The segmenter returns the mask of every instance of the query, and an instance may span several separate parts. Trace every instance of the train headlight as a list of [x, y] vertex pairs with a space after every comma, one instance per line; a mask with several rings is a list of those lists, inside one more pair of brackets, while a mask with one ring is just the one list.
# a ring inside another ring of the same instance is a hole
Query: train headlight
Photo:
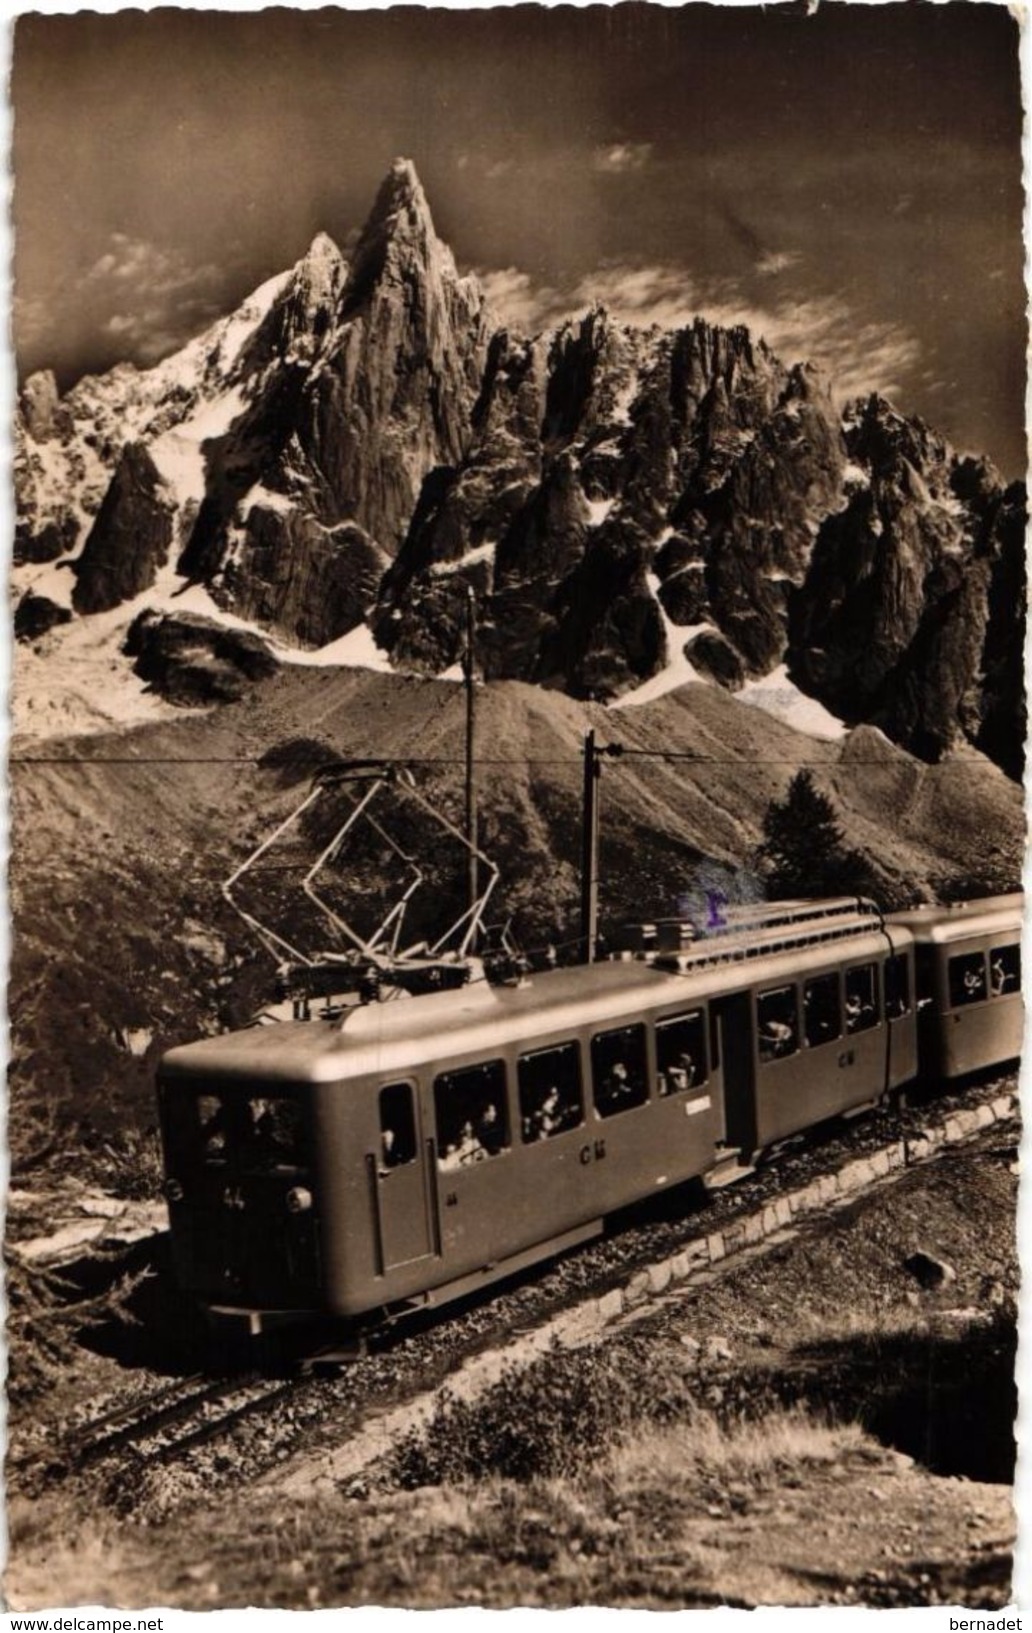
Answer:
[[164, 1188], [164, 1194], [167, 1200], [172, 1203], [177, 1203], [183, 1200], [184, 1194], [184, 1190], [182, 1185], [176, 1178], [169, 1178], [165, 1181]]
[[294, 1214], [299, 1214], [310, 1210], [313, 1203], [312, 1193], [306, 1187], [295, 1187], [287, 1192], [285, 1200], [288, 1211]]

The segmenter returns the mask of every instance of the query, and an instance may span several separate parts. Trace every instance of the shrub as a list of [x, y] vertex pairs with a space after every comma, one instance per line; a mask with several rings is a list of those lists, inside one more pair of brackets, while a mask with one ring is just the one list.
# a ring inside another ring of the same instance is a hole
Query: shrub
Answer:
[[520, 1481], [565, 1475], [602, 1455], [643, 1417], [654, 1422], [675, 1421], [693, 1411], [691, 1380], [682, 1371], [655, 1365], [656, 1353], [635, 1342], [615, 1350], [599, 1349], [551, 1353], [522, 1371], [510, 1370], [486, 1395], [472, 1403], [445, 1394], [429, 1426], [406, 1437], [395, 1451], [389, 1477], [405, 1488], [498, 1477]]

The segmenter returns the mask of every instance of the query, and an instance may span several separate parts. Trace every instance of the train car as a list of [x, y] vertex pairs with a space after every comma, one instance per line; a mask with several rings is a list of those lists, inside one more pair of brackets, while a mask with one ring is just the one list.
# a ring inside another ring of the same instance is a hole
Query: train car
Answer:
[[748, 989], [729, 992], [717, 1005], [722, 1027], [726, 1066], [728, 1139], [749, 1161], [792, 1135], [836, 1116], [852, 1115], [875, 1104], [914, 1078], [917, 1064], [912, 940], [905, 929], [888, 930], [859, 922], [849, 939], [825, 940], [816, 936], [810, 945], [789, 945], [758, 957]]
[[920, 1075], [930, 1082], [955, 1080], [1019, 1058], [1024, 1028], [1020, 947], [1024, 899], [1021, 893], [942, 906], [924, 906], [890, 915], [888, 925], [909, 930], [915, 941]]
[[803, 1128], [869, 1104], [913, 1076], [916, 1063], [912, 936], [906, 927], [885, 928], [877, 911], [851, 901], [766, 912], [686, 949], [538, 974], [510, 987], [475, 981], [460, 990], [356, 1005], [337, 1016], [253, 1029], [172, 1049], [161, 1064], [159, 1091], [174, 1261], [180, 1283], [214, 1311], [243, 1317], [253, 1332], [287, 1315], [326, 1314], [358, 1323], [459, 1296], [599, 1233], [608, 1213], [656, 1191], [716, 1172]]

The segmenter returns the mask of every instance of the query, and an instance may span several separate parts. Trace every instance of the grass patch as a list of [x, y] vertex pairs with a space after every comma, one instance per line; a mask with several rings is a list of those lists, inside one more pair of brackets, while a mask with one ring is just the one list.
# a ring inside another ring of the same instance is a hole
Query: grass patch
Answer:
[[604, 1474], [615, 1490], [633, 1491], [643, 1486], [651, 1490], [669, 1480], [687, 1482], [695, 1491], [715, 1492], [729, 1483], [766, 1489], [784, 1482], [799, 1472], [822, 1465], [838, 1463], [845, 1455], [862, 1453], [867, 1442], [862, 1428], [856, 1423], [834, 1423], [797, 1408], [773, 1412], [760, 1419], [724, 1423], [712, 1412], [698, 1412], [689, 1423], [647, 1430], [609, 1452]]

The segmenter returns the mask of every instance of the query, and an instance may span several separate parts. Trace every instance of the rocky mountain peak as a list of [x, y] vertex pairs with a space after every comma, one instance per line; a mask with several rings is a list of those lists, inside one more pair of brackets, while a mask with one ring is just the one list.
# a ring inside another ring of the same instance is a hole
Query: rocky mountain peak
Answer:
[[[848, 723], [872, 720], [893, 739], [933, 759], [966, 738], [1015, 774], [1020, 765], [1024, 491], [1005, 490], [989, 461], [959, 457], [945, 439], [877, 394], [839, 411], [821, 371], [805, 363], [788, 368], [744, 326], [725, 328], [700, 317], [677, 330], [623, 324], [599, 303], [526, 342], [491, 321], [477, 280], [459, 277], [411, 161], [397, 159], [381, 185], [349, 267], [331, 237], [319, 232], [300, 261], [151, 371], [121, 367], [60, 397], [47, 373], [25, 382], [16, 432], [18, 590], [37, 594], [21, 611], [25, 638], [67, 614], [106, 611], [185, 577], [203, 584], [217, 606], [299, 645], [324, 646], [365, 622], [397, 665], [440, 673], [456, 661], [471, 588], [477, 599], [485, 675], [534, 682], [605, 701], [653, 681], [662, 689], [695, 675], [734, 689], [787, 661], [790, 679]], [[62, 559], [74, 573], [40, 572]]]
[[905, 416], [887, 399], [878, 394], [873, 394], [861, 404], [855, 405], [844, 417], [851, 454], [870, 465], [875, 476], [898, 479], [904, 463], [914, 469], [948, 468], [954, 464], [957, 456], [947, 440], [933, 431], [918, 416]]
[[452, 253], [437, 235], [427, 200], [413, 163], [404, 159], [396, 159], [380, 188], [355, 250], [345, 297], [344, 315], [348, 317], [364, 305], [379, 285], [411, 282], [414, 276], [457, 279]]
[[292, 281], [298, 286], [303, 285], [309, 289], [317, 296], [339, 293], [348, 272], [348, 264], [334, 240], [324, 232], [318, 232], [314, 238], [308, 250], [295, 267]]
[[349, 267], [337, 245], [326, 233], [320, 232], [315, 237], [305, 255], [297, 262], [283, 288], [247, 349], [247, 367], [263, 366], [269, 353], [273, 353], [292, 363], [314, 361], [316, 354], [325, 350], [338, 316]]
[[430, 221], [429, 206], [414, 164], [411, 160], [398, 156], [393, 162], [381, 185], [369, 219], [371, 223], [376, 217], [389, 217], [397, 215], [404, 211], [412, 211]]
[[59, 394], [53, 371], [47, 369], [35, 372], [26, 379], [19, 396], [19, 407], [29, 433], [38, 441], [44, 441], [54, 433], [58, 416]]
[[789, 372], [786, 396], [800, 402], [825, 401], [830, 395], [830, 383], [819, 366], [811, 363], [802, 362], [794, 364]]

